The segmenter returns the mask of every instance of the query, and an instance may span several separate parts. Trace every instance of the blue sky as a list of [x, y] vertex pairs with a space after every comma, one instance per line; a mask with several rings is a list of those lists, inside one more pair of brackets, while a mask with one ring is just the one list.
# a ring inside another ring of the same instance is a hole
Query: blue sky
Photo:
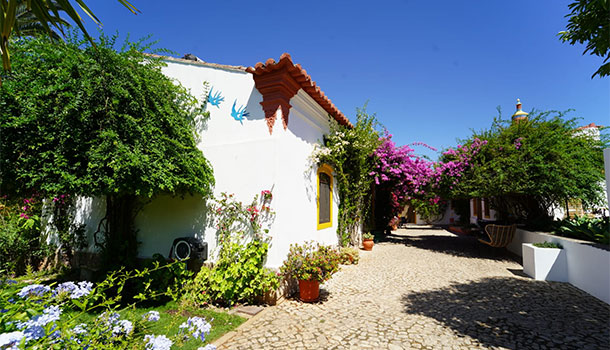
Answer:
[[[516, 97], [521, 99], [524, 110], [575, 110], [570, 116], [583, 118], [582, 125], [592, 123], [610, 125], [610, 79], [590, 78], [602, 61], [598, 56], [582, 55], [583, 45], [570, 46], [559, 41], [557, 33], [566, 27], [569, 0], [526, 1], [316, 1], [187, 1], [131, 0], [142, 11], [136, 17], [115, 1], [89, 0], [90, 7], [103, 23], [104, 32], [110, 34], [116, 31], [123, 37], [129, 33], [133, 39], [151, 34], [161, 47], [183, 54], [191, 52], [207, 62], [251, 66], [270, 57], [277, 60], [284, 51], [290, 53], [295, 63], [300, 63], [343, 113], [354, 121], [356, 108], [368, 103], [368, 108], [392, 134], [398, 145], [421, 141], [439, 149], [455, 146], [458, 138], [468, 137], [473, 129], [478, 130], [489, 127], [499, 105], [507, 118], [514, 112]], [[436, 154], [419, 147], [417, 151], [436, 159]], [[96, 32], [95, 25], [87, 18], [88, 31]]]

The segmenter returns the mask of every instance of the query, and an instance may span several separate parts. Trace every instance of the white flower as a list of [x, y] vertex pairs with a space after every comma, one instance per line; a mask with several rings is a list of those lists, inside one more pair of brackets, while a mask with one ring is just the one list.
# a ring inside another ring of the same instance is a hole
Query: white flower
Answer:
[[201, 347], [197, 350], [215, 350], [217, 349], [215, 345], [211, 344], [207, 344], [205, 347]]
[[186, 330], [191, 333], [193, 337], [202, 340], [200, 341], [205, 341], [205, 335], [209, 333], [211, 329], [211, 325], [204, 318], [195, 316], [190, 318], [178, 327], [182, 330]]
[[32, 296], [42, 296], [46, 293], [50, 291], [50, 287], [44, 285], [38, 284], [33, 284], [22, 288], [20, 292], [16, 293], [19, 297], [24, 298]]
[[4, 333], [0, 334], [0, 348], [8, 350], [14, 350], [18, 349], [18, 345], [21, 341], [23, 337], [25, 337], [24, 333], [20, 331], [13, 331], [15, 332]]
[[131, 321], [125, 320], [118, 320], [112, 330], [112, 332], [113, 336], [124, 335], [122, 334], [126, 335], [132, 332], [133, 328], [133, 325]]
[[160, 315], [158, 311], [150, 311], [143, 315], [143, 319], [147, 321], [157, 322], [160, 318]]
[[173, 343], [171, 340], [164, 335], [155, 336], [153, 335], [145, 335], [144, 340], [148, 342], [147, 343], [144, 347], [148, 350], [170, 350]]

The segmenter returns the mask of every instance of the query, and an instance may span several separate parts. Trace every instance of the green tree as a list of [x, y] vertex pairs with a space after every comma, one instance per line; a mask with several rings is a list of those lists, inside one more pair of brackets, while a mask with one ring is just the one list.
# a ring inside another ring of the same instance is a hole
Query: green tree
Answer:
[[576, 43], [587, 44], [583, 54], [589, 53], [603, 58], [603, 63], [593, 75], [592, 78], [598, 75], [602, 77], [610, 75], [610, 43], [610, 2], [607, 0], [578, 0], [567, 6], [572, 12], [566, 15], [569, 19], [566, 30], [559, 33], [561, 40], [572, 45]]
[[[602, 147], [607, 143], [603, 134], [601, 140], [597, 140], [585, 131], [577, 129], [577, 119], [567, 119], [563, 112], [530, 112], [529, 120], [513, 123], [500, 117], [495, 119], [490, 129], [475, 133], [463, 144], [469, 146], [478, 139], [488, 142], [470, 159], [471, 164], [450, 191], [449, 198], [489, 198], [493, 208], [499, 212], [501, 219], [521, 220], [532, 224], [550, 219], [552, 207], [562, 205], [569, 199], [581, 199], [586, 206], [602, 202], [603, 160]], [[451, 155], [445, 155], [443, 161], [450, 161]]]
[[[61, 12], [65, 13], [80, 29], [87, 39], [94, 45], [94, 42], [84, 27], [83, 20], [69, 0], [0, 0], [0, 54], [2, 58], [3, 65], [3, 69], [7, 71], [11, 70], [11, 62], [9, 49], [10, 39], [14, 29], [20, 30], [14, 27], [19, 24], [19, 14], [24, 4], [32, 27], [33, 26], [41, 26], [52, 38], [56, 32], [51, 28], [54, 28], [62, 32], [66, 22], [60, 16]], [[88, 7], [83, 0], [74, 0], [80, 9], [98, 24], [101, 22], [95, 15]], [[138, 10], [126, 0], [117, 0], [125, 7], [135, 14]], [[0, 84], [3, 83], [0, 76]]]
[[331, 131], [325, 138], [325, 146], [316, 150], [314, 154], [314, 162], [320, 164], [325, 163], [331, 165], [336, 174], [339, 190], [340, 203], [339, 210], [338, 236], [342, 245], [355, 244], [359, 241], [358, 230], [368, 216], [371, 205], [371, 197], [373, 177], [369, 174], [372, 172], [374, 163], [371, 158], [375, 150], [381, 142], [380, 133], [377, 129], [378, 124], [374, 115], [367, 114], [366, 109], [357, 109], [357, 120], [355, 126], [351, 128], [336, 124], [331, 125]]
[[106, 217], [100, 228], [105, 234], [104, 250], [117, 258], [132, 259], [137, 256], [137, 242], [133, 221], [142, 199], [151, 198], [160, 193], [182, 194], [189, 193], [210, 194], [214, 181], [211, 167], [197, 146], [194, 124], [207, 116], [202, 105], [184, 88], [161, 73], [163, 62], [143, 54], [144, 47], [130, 43], [120, 53], [114, 50], [115, 39], [102, 36], [94, 49], [86, 40], [69, 39], [67, 43], [51, 41], [47, 38], [21, 39], [15, 42], [14, 63], [16, 69], [6, 79], [0, 91], [0, 190], [9, 194], [23, 196], [35, 191], [48, 198], [62, 194], [106, 197]]

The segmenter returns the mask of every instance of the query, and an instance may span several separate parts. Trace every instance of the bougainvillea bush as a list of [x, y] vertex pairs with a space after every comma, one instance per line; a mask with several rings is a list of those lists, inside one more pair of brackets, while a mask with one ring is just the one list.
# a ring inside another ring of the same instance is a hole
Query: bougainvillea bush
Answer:
[[[540, 221], [550, 221], [553, 207], [564, 206], [567, 200], [580, 199], [585, 206], [604, 205], [602, 186], [603, 180], [603, 148], [608, 146], [607, 136], [603, 131], [599, 140], [592, 137], [585, 131], [578, 129], [577, 119], [567, 118], [565, 113], [552, 111], [544, 112], [533, 111], [529, 116], [529, 120], [514, 123], [499, 117], [495, 119], [490, 129], [474, 133], [470, 139], [466, 140], [463, 147], [472, 147], [478, 143], [480, 149], [468, 160], [468, 166], [460, 177], [460, 181], [448, 187], [447, 198], [487, 198], [502, 220], [513, 220], [522, 221], [533, 225]], [[455, 160], [460, 155], [448, 154], [443, 157], [444, 162]]]
[[[386, 132], [380, 144], [371, 157], [374, 163], [374, 167], [370, 174], [374, 179], [376, 186], [376, 219], [378, 228], [386, 227], [391, 220], [396, 220], [406, 204], [413, 206], [419, 215], [424, 219], [433, 221], [443, 214], [446, 207], [448, 195], [455, 185], [459, 183], [465, 171], [473, 165], [472, 159], [488, 141], [474, 139], [469, 145], [460, 145], [455, 149], [450, 149], [444, 152], [441, 161], [432, 162], [417, 155], [414, 149], [408, 145], [398, 146], [392, 141], [392, 135]], [[416, 144], [435, 149], [420, 142]]]
[[429, 195], [428, 186], [433, 180], [435, 172], [430, 162], [416, 155], [413, 149], [407, 145], [397, 146], [392, 139], [392, 135], [387, 133], [380, 139], [381, 143], [371, 156], [375, 168], [368, 174], [373, 177], [376, 185], [375, 201], [376, 207], [376, 220], [378, 228], [383, 228], [394, 218], [398, 216], [407, 202], [412, 199], [419, 198]]

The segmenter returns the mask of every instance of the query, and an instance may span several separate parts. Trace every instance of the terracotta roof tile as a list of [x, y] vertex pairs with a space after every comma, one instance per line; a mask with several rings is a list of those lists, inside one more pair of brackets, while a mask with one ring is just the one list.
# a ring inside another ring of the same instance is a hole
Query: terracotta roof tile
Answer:
[[321, 90], [302, 67], [300, 64], [294, 64], [289, 53], [283, 53], [278, 62], [270, 57], [265, 63], [259, 62], [253, 67], [246, 68], [246, 71], [255, 75], [259, 76], [273, 72], [282, 69], [287, 69], [291, 76], [309, 96], [313, 98], [318, 104], [338, 122], [343, 125], [353, 128], [353, 124], [349, 120], [332, 102]]

